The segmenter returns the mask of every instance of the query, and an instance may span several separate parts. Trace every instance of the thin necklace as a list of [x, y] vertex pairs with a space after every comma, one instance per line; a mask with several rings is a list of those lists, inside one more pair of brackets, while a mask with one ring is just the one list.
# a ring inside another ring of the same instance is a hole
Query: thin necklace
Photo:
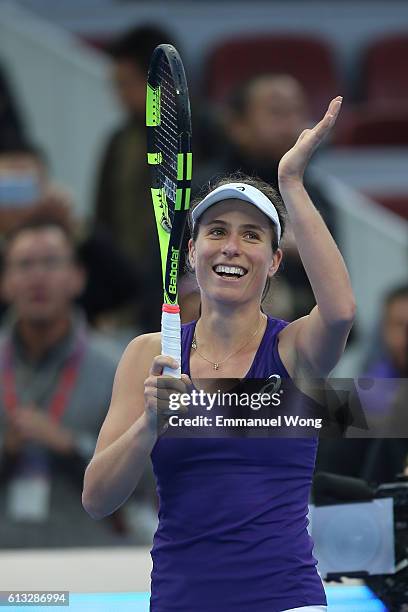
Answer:
[[258, 333], [261, 327], [263, 320], [262, 316], [260, 322], [256, 330], [249, 338], [240, 348], [235, 351], [231, 353], [225, 358], [222, 361], [214, 362], [210, 360], [197, 350], [197, 344], [196, 333], [194, 330], [194, 336], [191, 344], [191, 348], [193, 348], [200, 357], [212, 365], [214, 370], [218, 370], [221, 365], [225, 363], [228, 359], [242, 351]]

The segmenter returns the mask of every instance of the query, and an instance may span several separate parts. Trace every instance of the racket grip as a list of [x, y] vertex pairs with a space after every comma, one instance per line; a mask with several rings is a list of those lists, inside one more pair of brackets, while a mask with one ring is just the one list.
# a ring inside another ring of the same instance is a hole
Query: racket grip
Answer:
[[181, 378], [181, 329], [180, 310], [178, 305], [163, 304], [162, 311], [161, 328], [162, 350], [162, 354], [170, 356], [176, 360], [180, 364], [177, 370], [166, 366], [163, 368], [163, 375], [177, 378]]

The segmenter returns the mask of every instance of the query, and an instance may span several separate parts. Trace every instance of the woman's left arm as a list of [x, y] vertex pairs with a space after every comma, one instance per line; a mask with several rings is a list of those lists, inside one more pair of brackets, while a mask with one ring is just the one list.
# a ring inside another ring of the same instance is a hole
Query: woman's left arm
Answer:
[[330, 233], [304, 188], [303, 175], [308, 162], [314, 151], [333, 126], [340, 110], [342, 98], [333, 99], [324, 117], [314, 128], [303, 131], [293, 148], [284, 155], [279, 165], [279, 188], [287, 209], [299, 254], [310, 282], [317, 304], [308, 315], [292, 323], [281, 332], [279, 340], [279, 350], [283, 360], [292, 365], [294, 369], [311, 373], [317, 376], [326, 376], [336, 365], [344, 350], [347, 338], [353, 323], [355, 312], [355, 302], [349, 276], [343, 259]]

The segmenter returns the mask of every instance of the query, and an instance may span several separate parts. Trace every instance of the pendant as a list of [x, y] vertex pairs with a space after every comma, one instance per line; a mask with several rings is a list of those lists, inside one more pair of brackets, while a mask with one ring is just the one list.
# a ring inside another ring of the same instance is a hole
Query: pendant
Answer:
[[191, 346], [195, 351], [197, 348], [197, 346], [195, 337], [194, 336]]
[[214, 363], [213, 365], [213, 369], [216, 370], [220, 369], [219, 368], [219, 363]]

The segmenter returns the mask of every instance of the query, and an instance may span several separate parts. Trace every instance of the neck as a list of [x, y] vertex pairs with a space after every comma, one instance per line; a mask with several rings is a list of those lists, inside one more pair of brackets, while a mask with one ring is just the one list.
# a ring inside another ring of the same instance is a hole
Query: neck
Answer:
[[71, 323], [70, 317], [68, 314], [57, 319], [49, 321], [37, 322], [22, 320], [17, 325], [19, 334], [30, 359], [36, 360], [42, 357], [50, 348], [56, 344], [68, 333]]
[[230, 304], [215, 308], [213, 304], [209, 304], [203, 300], [201, 316], [197, 325], [196, 333], [199, 341], [199, 346], [203, 347], [211, 357], [211, 354], [217, 360], [222, 355], [226, 354], [247, 339], [258, 330], [260, 331], [255, 335], [258, 341], [266, 323], [266, 316], [260, 311], [259, 303], [244, 305], [240, 304], [238, 308], [233, 308]]

